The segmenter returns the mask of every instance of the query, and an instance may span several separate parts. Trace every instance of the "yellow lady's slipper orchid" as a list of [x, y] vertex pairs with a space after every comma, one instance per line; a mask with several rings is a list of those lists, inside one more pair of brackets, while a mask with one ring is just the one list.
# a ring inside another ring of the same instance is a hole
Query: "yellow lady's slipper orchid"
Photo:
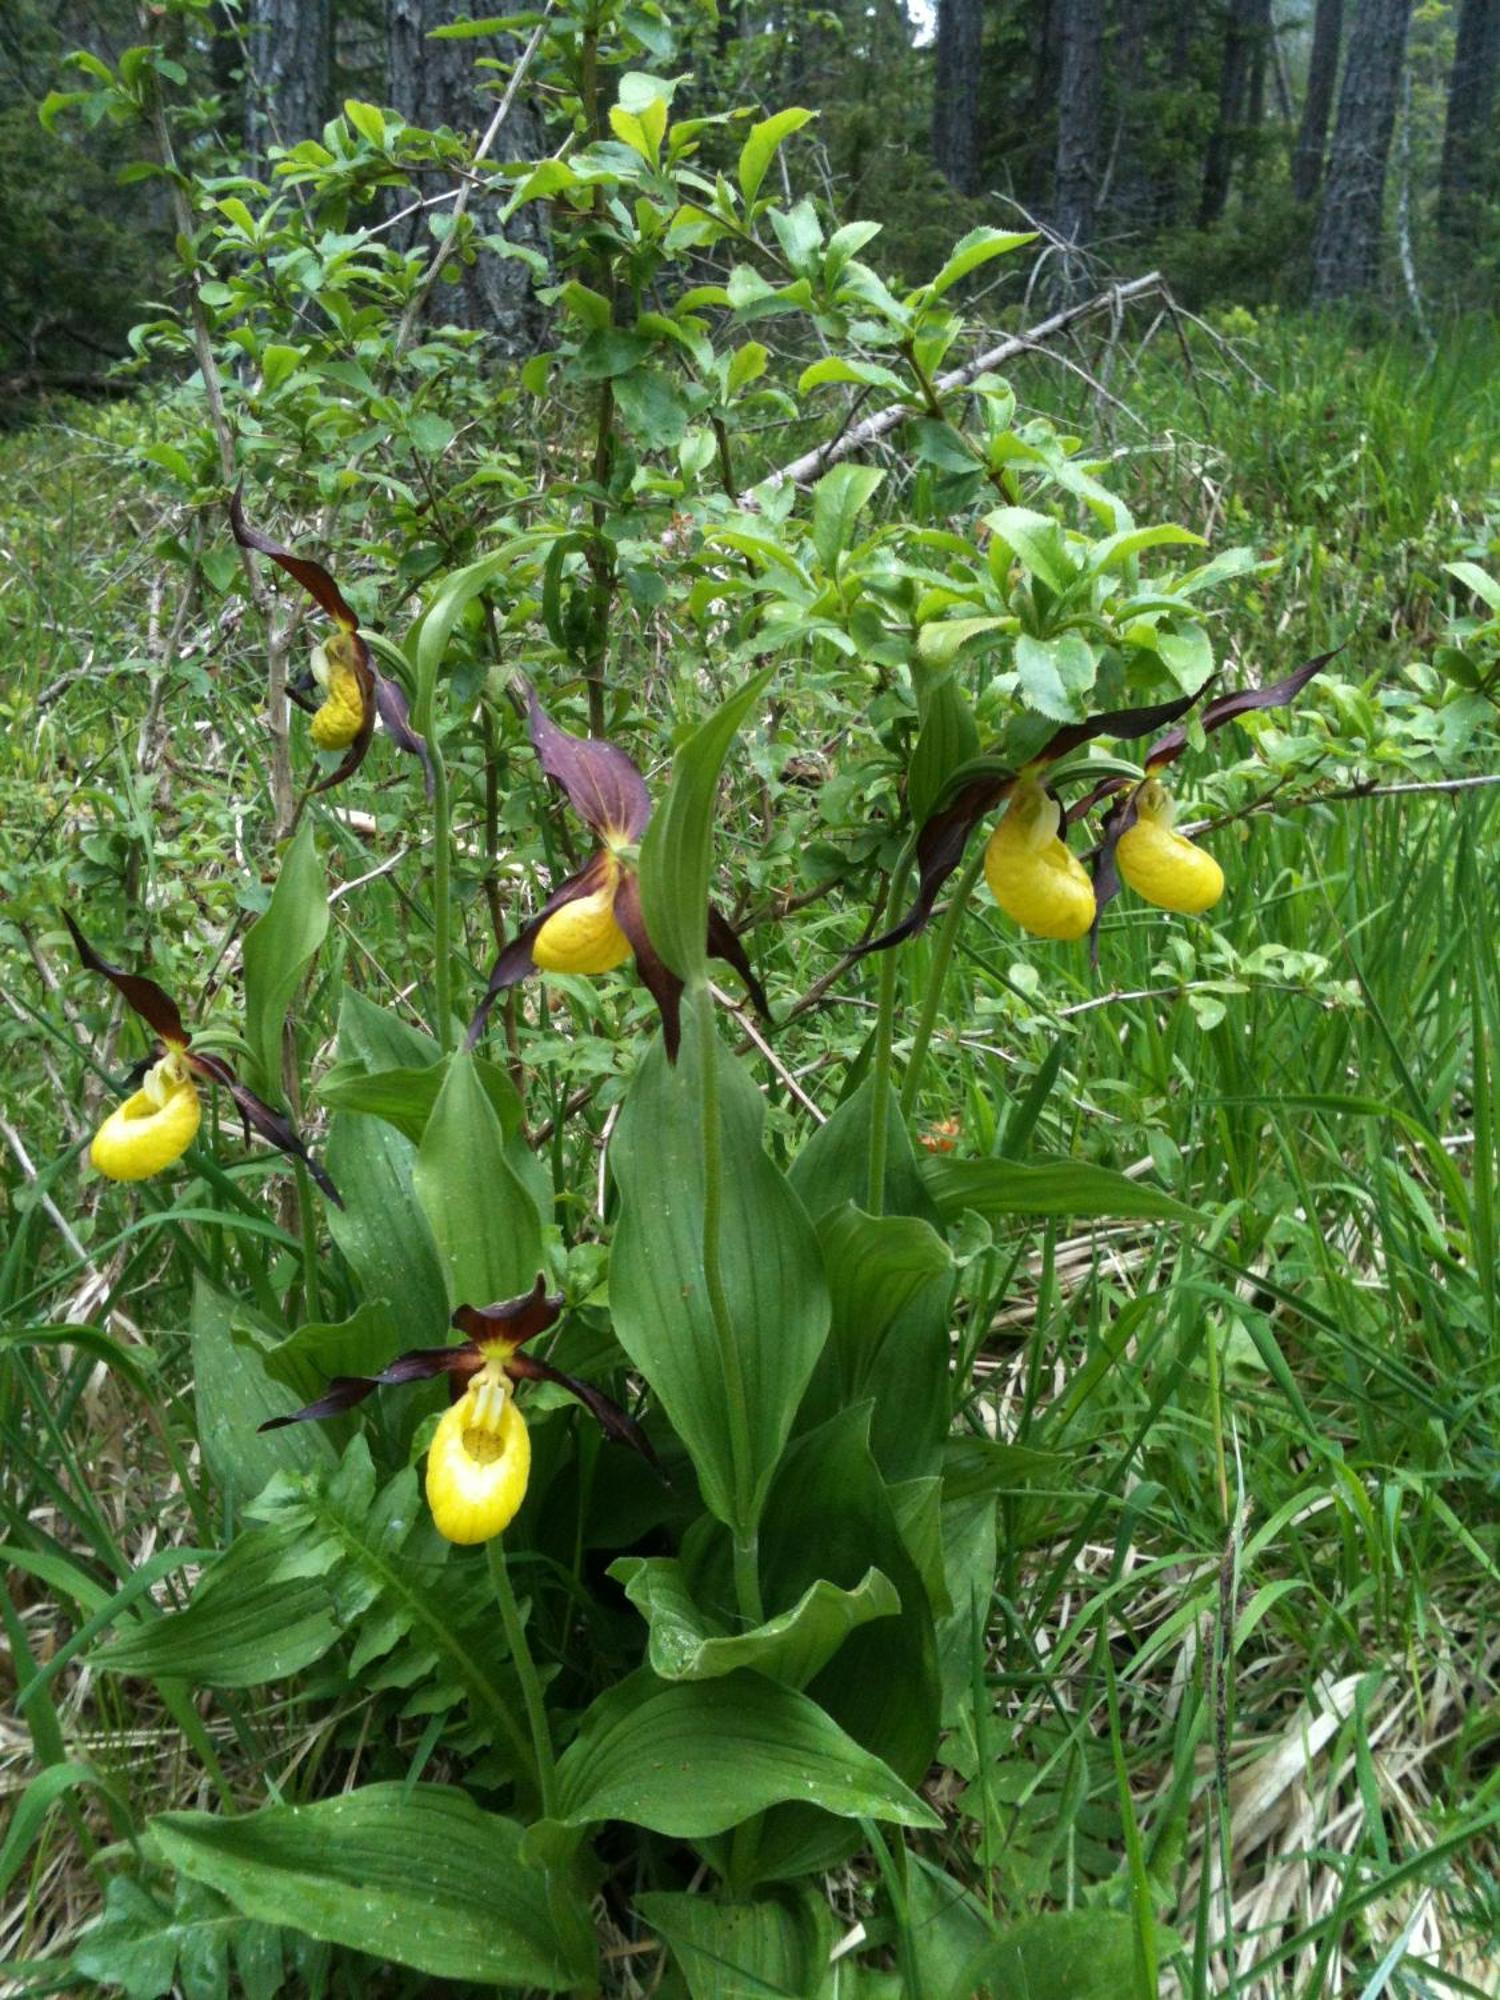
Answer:
[[365, 723], [366, 699], [358, 672], [348, 655], [351, 649], [350, 636], [341, 632], [315, 649], [311, 661], [312, 676], [326, 697], [312, 716], [309, 735], [320, 749], [330, 751], [345, 750], [357, 737]]
[[180, 1158], [196, 1136], [201, 1120], [201, 1101], [180, 1052], [171, 1049], [149, 1069], [139, 1089], [107, 1117], [91, 1143], [89, 1157], [94, 1167], [108, 1178], [118, 1181], [140, 1181], [166, 1168]]
[[1180, 914], [1202, 914], [1218, 902], [1224, 891], [1224, 873], [1215, 858], [1173, 829], [1174, 802], [1169, 791], [1155, 778], [1149, 778], [1135, 796], [1135, 821], [1118, 837], [1116, 860], [1120, 875], [1145, 901]]
[[338, 1415], [356, 1406], [381, 1386], [395, 1386], [445, 1375], [464, 1387], [439, 1422], [427, 1456], [425, 1487], [434, 1525], [448, 1541], [465, 1546], [485, 1542], [504, 1531], [522, 1504], [529, 1477], [532, 1450], [527, 1426], [514, 1398], [513, 1384], [536, 1380], [557, 1384], [582, 1401], [611, 1437], [634, 1446], [654, 1465], [655, 1453], [641, 1428], [603, 1392], [520, 1350], [524, 1344], [555, 1324], [564, 1305], [560, 1295], [548, 1295], [543, 1275], [529, 1293], [485, 1307], [460, 1306], [451, 1324], [470, 1337], [458, 1344], [403, 1353], [375, 1376], [337, 1376], [322, 1397], [294, 1413], [266, 1421], [261, 1430]]
[[990, 890], [1001, 909], [1026, 931], [1044, 938], [1072, 941], [1087, 935], [1095, 915], [1094, 889], [1087, 873], [1059, 836], [1060, 807], [1035, 780], [1023, 779], [1015, 786], [1007, 809], [989, 838], [983, 868]]
[[491, 1361], [441, 1419], [429, 1450], [426, 1469], [426, 1494], [436, 1528], [449, 1541], [463, 1546], [485, 1542], [503, 1531], [516, 1515], [526, 1491], [531, 1459], [530, 1436], [500, 1362]]
[[531, 957], [538, 970], [598, 975], [617, 969], [631, 954], [632, 944], [614, 915], [614, 902], [621, 866], [612, 854], [605, 854], [602, 883], [595, 891], [563, 904], [545, 918], [531, 943]]

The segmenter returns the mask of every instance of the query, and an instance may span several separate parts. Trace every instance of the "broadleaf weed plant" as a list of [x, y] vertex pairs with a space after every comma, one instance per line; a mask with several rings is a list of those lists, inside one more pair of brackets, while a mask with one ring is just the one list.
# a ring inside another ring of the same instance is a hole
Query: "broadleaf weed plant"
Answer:
[[[1299, 1153], [1276, 1221], [1259, 1201], [1247, 1046], [1295, 1008], [1323, 1016], [1326, 1076], [1351, 1015], [1391, 1005], [1389, 943], [1334, 956], [1308, 942], [1304, 904], [1341, 895], [1329, 798], [1438, 774], [1493, 720], [1488, 626], [1468, 618], [1398, 696], [1243, 620], [1266, 566], [1171, 522], [1137, 520], [1102, 460], [980, 368], [965, 283], [1030, 239], [979, 228], [917, 285], [878, 270], [875, 227], [793, 193], [807, 111], [692, 116], [661, 12], [581, 0], [545, 15], [528, 50], [564, 121], [552, 155], [494, 170], [511, 208], [546, 204], [550, 250], [535, 270], [553, 345], [508, 378], [441, 320], [441, 266], [490, 252], [458, 215], [424, 251], [392, 248], [386, 206], [456, 145], [363, 103], [277, 158], [271, 187], [218, 172], [170, 48], [199, 10], [162, 9], [161, 37], [47, 108], [138, 124], [177, 209], [185, 305], [137, 331], [138, 354], [194, 375], [159, 401], [135, 468], [172, 494], [179, 525], [152, 557], [234, 633], [211, 673], [160, 659], [151, 704], [200, 704], [231, 793], [248, 879], [216, 916], [211, 986], [241, 996], [208, 1031], [255, 1079], [194, 1045], [146, 965], [204, 956], [159, 928], [138, 861], [88, 882], [73, 911], [23, 910], [44, 951], [63, 934], [169, 1045], [92, 1147], [96, 1167], [142, 1186], [101, 1203], [79, 1257], [114, 1279], [56, 1324], [35, 1317], [58, 1284], [6, 1256], [14, 1494], [12, 1560], [79, 1608], [75, 1637], [38, 1660], [13, 1593], [3, 1604], [35, 1757], [0, 1875], [56, 1809], [108, 1887], [70, 1976], [129, 1990], [354, 1991], [407, 1975], [538, 1992], [1100, 1996], [1207, 1984], [1210, 1953], [1241, 1948], [1221, 1869], [1233, 1565], [1252, 1561], [1232, 1477], [1239, 1376], [1284, 1393], [1302, 1453], [1318, 1430], [1269, 1321], [1277, 1256], [1317, 1211]], [[1130, 1771], [1133, 1679], [1110, 1655], [1131, 1522], [1169, 1510], [1153, 1463], [1176, 1453], [1198, 1467], [1220, 1541], [1159, 1562], [1187, 1591], [1151, 1642], [1202, 1628], [1173, 1691], [1173, 1772], [1141, 1825]], [[64, 1340], [147, 1402], [197, 1540], [134, 1563], [56, 1447], [83, 1387], [47, 1392]], [[135, 1818], [108, 1770], [67, 1750], [57, 1690], [80, 1657], [106, 1690], [150, 1684], [200, 1773], [201, 1804]], [[1420, 1137], [1425, 1175], [1382, 1174], [1363, 1228], [1483, 1278], [1450, 1332], [1465, 1366], [1494, 1287], [1492, 1208]], [[1072, 1150], [1128, 1088], [1107, 1038], [1087, 1037], [1089, 933], [1108, 980], [1139, 988], [1150, 1180]], [[1120, 1227], [1136, 1283], [1096, 1282], [1079, 1344], [1049, 1388], [1048, 1341], [1067, 1332], [1062, 1226]], [[201, 1110], [191, 1075], [222, 1083], [296, 1169], [279, 1185]], [[1035, 1323], [1003, 1391], [989, 1344], [1040, 1233]], [[1174, 830], [1165, 767], [1234, 738], [1206, 783], [1208, 829]], [[1032, 1637], [1094, 1543], [1119, 1557], [1044, 1660]], [[909, 409], [885, 464], [840, 457], [839, 436], [867, 402]], [[1301, 1245], [1306, 1338], [1350, 1303], [1325, 1243]], [[1318, 1132], [1381, 1107], [1309, 1079], [1301, 1103]], [[59, 979], [58, 1004], [96, 1030], [102, 1074], [124, 1059], [93, 995]], [[1481, 1032], [1468, 1047], [1475, 1137], [1494, 1144]], [[1350, 1480], [1347, 1559], [1384, 1530]], [[1427, 1085], [1408, 1067], [1403, 1129], [1433, 1136]], [[1474, 1008], [1494, 1016], [1494, 953], [1474, 944]], [[1216, 1184], [1156, 1118], [1175, 1099]], [[1434, 1394], [1392, 1345], [1389, 1392]], [[128, 1296], [139, 1349], [99, 1325]], [[37, 1183], [61, 1204], [78, 1145]], [[804, 482], [782, 475], [792, 446], [822, 453]], [[1299, 1516], [1283, 1490], [1254, 1548]], [[1005, 1699], [1030, 1718], [996, 1755]], [[153, 1283], [190, 1302], [155, 1326]], [[1493, 612], [1486, 570], [1454, 570]]]

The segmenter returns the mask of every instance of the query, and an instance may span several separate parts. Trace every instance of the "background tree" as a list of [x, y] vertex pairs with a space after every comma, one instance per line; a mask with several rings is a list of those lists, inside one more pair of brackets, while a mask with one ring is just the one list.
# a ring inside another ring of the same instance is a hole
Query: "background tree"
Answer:
[[939, 0], [935, 44], [935, 71], [931, 136], [934, 163], [959, 193], [975, 194], [981, 186], [980, 88], [983, 33], [983, 0]]
[[[1084, 250], [1093, 240], [1100, 169], [1099, 135], [1102, 111], [1104, 0], [1064, 0], [1061, 9], [1061, 63], [1058, 93], [1058, 124], [1052, 226], [1066, 245]], [[1063, 289], [1073, 288], [1082, 277], [1075, 258], [1065, 253]]]
[[1413, 0], [1359, 0], [1352, 26], [1349, 52], [1314, 243], [1312, 293], [1315, 302], [1353, 297], [1374, 287], [1379, 268], [1385, 183]]
[[1448, 93], [1438, 199], [1439, 229], [1461, 241], [1474, 236], [1482, 202], [1496, 193], [1496, 164], [1500, 157], [1494, 130], [1497, 76], [1500, 72], [1500, 0], [1460, 0], [1455, 52]]
[[294, 144], [318, 134], [333, 109], [333, 51], [334, 29], [332, 0], [247, 0], [244, 16], [244, 124], [248, 171], [262, 177], [266, 171], [269, 146]]
[[1344, 0], [1317, 0], [1305, 95], [1292, 162], [1292, 191], [1297, 201], [1308, 202], [1316, 195], [1322, 175], [1329, 123], [1333, 105], [1342, 37]]

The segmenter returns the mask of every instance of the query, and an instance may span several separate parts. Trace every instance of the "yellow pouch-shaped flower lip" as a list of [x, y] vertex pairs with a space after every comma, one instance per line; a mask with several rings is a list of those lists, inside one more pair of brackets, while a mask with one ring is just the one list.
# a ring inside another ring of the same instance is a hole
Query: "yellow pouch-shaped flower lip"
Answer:
[[315, 649], [312, 660], [312, 672], [317, 684], [324, 690], [325, 698], [312, 717], [309, 733], [319, 749], [334, 751], [346, 749], [359, 735], [366, 722], [366, 696], [358, 672], [343, 656], [337, 638]]
[[170, 1053], [154, 1066], [136, 1092], [108, 1116], [90, 1144], [89, 1158], [96, 1170], [114, 1181], [129, 1182], [146, 1179], [176, 1162], [195, 1139], [201, 1120], [201, 1101], [192, 1080], [182, 1072], [180, 1058]]
[[1095, 895], [1088, 873], [1059, 837], [1060, 812], [1056, 802], [1034, 781], [1018, 783], [1007, 809], [991, 835], [985, 851], [984, 876], [999, 907], [1023, 929], [1041, 938], [1072, 941], [1086, 936], [1095, 918]]
[[528, 1430], [504, 1379], [487, 1370], [442, 1417], [428, 1452], [425, 1489], [435, 1525], [448, 1542], [472, 1546], [492, 1539], [509, 1525], [523, 1501], [529, 1477], [531, 1448]]
[[1172, 828], [1173, 807], [1171, 795], [1156, 780], [1149, 780], [1137, 796], [1135, 821], [1120, 835], [1115, 852], [1116, 865], [1123, 880], [1147, 902], [1175, 913], [1194, 915], [1207, 911], [1221, 899], [1225, 887], [1222, 869], [1214, 857]]
[[611, 856], [606, 855], [600, 886], [589, 893], [564, 902], [543, 920], [531, 943], [531, 959], [538, 970], [598, 975], [614, 970], [631, 956], [632, 945], [613, 913], [620, 868]]

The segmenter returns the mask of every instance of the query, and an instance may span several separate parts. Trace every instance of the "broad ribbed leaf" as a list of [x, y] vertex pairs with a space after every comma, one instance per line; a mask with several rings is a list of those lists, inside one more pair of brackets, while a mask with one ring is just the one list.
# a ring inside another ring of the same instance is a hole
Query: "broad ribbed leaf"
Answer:
[[981, 1990], [1028, 1995], [1030, 2000], [1115, 2000], [1137, 1990], [1135, 1923], [1126, 1912], [1104, 1909], [1082, 1909], [1031, 1917], [1011, 1926], [969, 1964], [960, 1990], [966, 1995]]
[[833, 1926], [823, 1897], [786, 1889], [753, 1902], [722, 1902], [703, 1894], [649, 1892], [634, 1899], [637, 1913], [670, 1944], [692, 2000], [823, 2000], [834, 1992], [835, 1971], [830, 1965]]
[[291, 1434], [261, 1435], [257, 1427], [269, 1418], [287, 1414], [297, 1406], [298, 1397], [268, 1376], [261, 1357], [269, 1341], [253, 1323], [251, 1313], [200, 1277], [195, 1282], [190, 1321], [196, 1425], [203, 1455], [214, 1484], [230, 1503], [239, 1506], [254, 1498], [277, 1471], [292, 1468], [310, 1471], [331, 1467], [335, 1455], [329, 1441], [310, 1426]]
[[810, 1698], [745, 1671], [720, 1679], [664, 1686], [644, 1669], [596, 1701], [558, 1767], [560, 1818], [571, 1826], [618, 1818], [679, 1838], [700, 1838], [728, 1829], [780, 1800], [807, 1801], [833, 1814], [928, 1827], [940, 1824], [937, 1816], [879, 1759], [861, 1748]]
[[94, 1669], [141, 1677], [178, 1679], [195, 1686], [239, 1688], [263, 1685], [305, 1669], [330, 1649], [339, 1634], [322, 1579], [284, 1577], [283, 1571], [288, 1550], [288, 1536], [279, 1530], [252, 1527], [207, 1570], [184, 1611], [136, 1622], [89, 1657]]
[[331, 1124], [325, 1154], [344, 1196], [345, 1207], [326, 1213], [330, 1234], [356, 1275], [366, 1301], [385, 1299], [406, 1346], [434, 1344], [444, 1338], [449, 1314], [442, 1262], [414, 1190], [416, 1148], [394, 1128], [377, 1119], [339, 1112]]
[[568, 1963], [547, 1906], [546, 1883], [519, 1861], [520, 1828], [506, 1818], [481, 1811], [464, 1792], [441, 1785], [374, 1784], [312, 1805], [275, 1805], [239, 1819], [201, 1811], [161, 1814], [150, 1822], [151, 1833], [169, 1865], [216, 1890], [244, 1914], [440, 1978], [566, 1991], [586, 1982], [587, 1968]]
[[921, 1164], [922, 1180], [945, 1220], [954, 1221], [969, 1209], [985, 1216], [1022, 1215], [1079, 1219], [1102, 1218], [1156, 1220], [1192, 1223], [1201, 1220], [1198, 1212], [1156, 1189], [1117, 1172], [1088, 1162], [1062, 1159], [1026, 1164], [998, 1159], [971, 1161], [933, 1158]]
[[855, 1627], [898, 1613], [901, 1604], [895, 1588], [879, 1570], [871, 1567], [853, 1589], [843, 1589], [821, 1578], [812, 1583], [791, 1609], [748, 1631], [734, 1633], [695, 1604], [680, 1562], [673, 1558], [624, 1557], [609, 1569], [650, 1626], [649, 1663], [657, 1676], [670, 1681], [715, 1679], [744, 1667], [799, 1690], [823, 1668]]
[[243, 950], [246, 1038], [255, 1061], [260, 1089], [274, 1101], [282, 1097], [282, 1035], [288, 1012], [305, 972], [322, 944], [328, 925], [327, 884], [310, 820], [305, 820], [286, 853], [269, 906], [246, 935]]
[[445, 1268], [450, 1307], [486, 1304], [529, 1292], [542, 1266], [541, 1224], [535, 1202], [509, 1164], [501, 1123], [476, 1073], [474, 1056], [463, 1050], [455, 1055], [424, 1132], [415, 1167], [415, 1187]]
[[741, 1065], [714, 1042], [719, 1078], [723, 1175], [721, 1230], [722, 1273], [747, 1410], [750, 1456], [742, 1491], [737, 1493], [724, 1358], [714, 1329], [704, 1272], [703, 1148], [701, 1127], [702, 1055], [697, 1035], [689, 1035], [677, 1065], [669, 1065], [660, 1044], [652, 1048], [635, 1073], [610, 1150], [610, 1164], [622, 1199], [611, 1263], [610, 1292], [616, 1332], [631, 1361], [645, 1376], [692, 1456], [705, 1502], [722, 1521], [748, 1529], [755, 1521], [826, 1332], [829, 1308], [818, 1243], [801, 1204], [762, 1148], [763, 1101]]
[[650, 822], [642, 844], [639, 873], [640, 895], [647, 932], [664, 962], [679, 978], [689, 983], [705, 975], [713, 826], [720, 774], [728, 751], [745, 717], [768, 684], [775, 668], [766, 668], [728, 697], [676, 754], [669, 786]]
[[[816, 1223], [847, 1201], [862, 1206], [869, 1200], [868, 1158], [875, 1097], [873, 1081], [867, 1078], [836, 1110], [799, 1151], [789, 1173], [791, 1184]], [[924, 1185], [917, 1158], [894, 1092], [888, 1096], [887, 1143], [883, 1212], [914, 1216], [936, 1223], [939, 1213]]]

